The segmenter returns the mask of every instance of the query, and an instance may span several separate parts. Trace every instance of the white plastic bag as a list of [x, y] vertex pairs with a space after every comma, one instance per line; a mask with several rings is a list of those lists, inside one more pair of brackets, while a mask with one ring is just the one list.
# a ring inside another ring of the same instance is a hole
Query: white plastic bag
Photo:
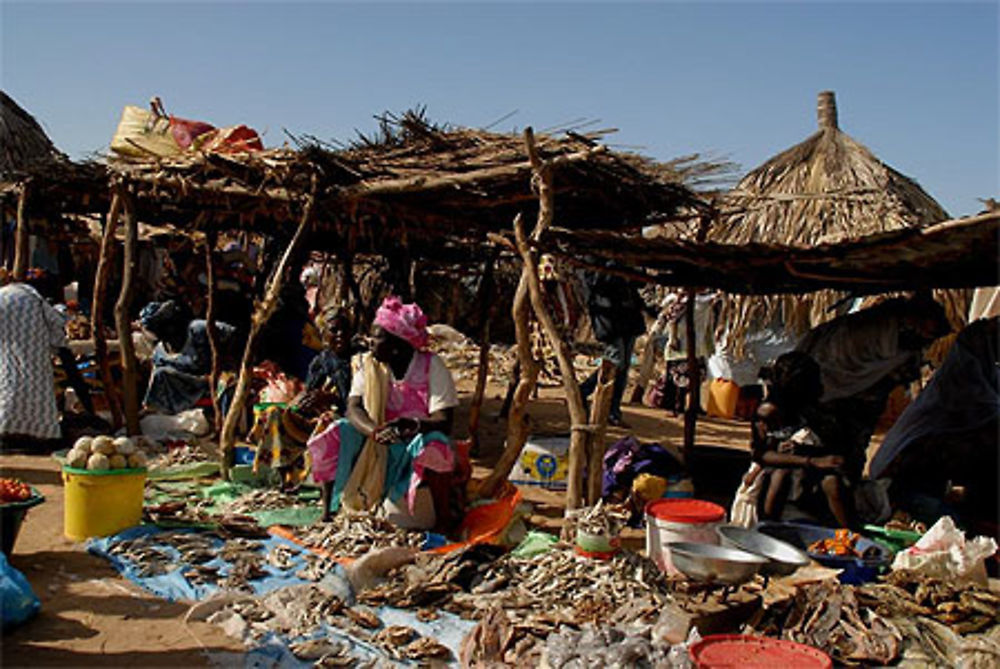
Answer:
[[757, 511], [758, 500], [765, 478], [763, 474], [763, 469], [760, 464], [753, 462], [747, 472], [742, 479], [741, 483], [735, 495], [730, 514], [730, 521], [732, 525], [749, 529], [755, 526], [758, 520]]
[[943, 516], [912, 547], [897, 553], [892, 565], [893, 569], [910, 569], [925, 575], [943, 579], [972, 581], [983, 586], [987, 586], [987, 577], [985, 569], [985, 559], [997, 552], [997, 544], [994, 539], [982, 536], [967, 541], [964, 533], [956, 527], [953, 520], [948, 516]]

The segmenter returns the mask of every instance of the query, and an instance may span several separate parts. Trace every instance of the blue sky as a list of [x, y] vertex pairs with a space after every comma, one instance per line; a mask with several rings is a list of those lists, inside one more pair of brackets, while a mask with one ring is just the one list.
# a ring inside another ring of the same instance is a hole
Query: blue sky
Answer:
[[746, 171], [814, 132], [816, 93], [829, 88], [837, 92], [841, 128], [895, 168], [915, 179], [954, 216], [972, 214], [982, 208], [976, 197], [998, 197], [998, 99], [998, 3], [847, 2], [445, 3], [100, 3], [2, 2], [0, 8], [0, 86], [40, 120], [57, 145], [73, 157], [106, 149], [124, 104], [144, 105], [153, 94], [161, 95], [169, 113], [224, 125], [244, 122], [263, 132], [269, 147], [284, 142], [283, 128], [324, 138], [350, 139], [356, 130], [373, 131], [373, 114], [426, 105], [431, 119], [480, 128], [516, 111], [494, 129], [549, 128], [583, 118], [621, 130], [608, 141], [664, 160], [695, 151], [730, 158]]

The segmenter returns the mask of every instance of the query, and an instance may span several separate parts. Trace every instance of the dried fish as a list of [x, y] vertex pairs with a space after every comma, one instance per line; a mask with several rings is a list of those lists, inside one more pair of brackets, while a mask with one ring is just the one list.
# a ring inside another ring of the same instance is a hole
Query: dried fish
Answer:
[[422, 637], [405, 646], [402, 650], [402, 654], [407, 658], [414, 660], [429, 659], [449, 659], [452, 654], [449, 648], [429, 637]]
[[382, 625], [381, 619], [374, 613], [368, 610], [356, 607], [343, 610], [345, 615], [353, 622], [362, 627], [369, 629], [376, 629]]
[[396, 647], [403, 646], [409, 643], [418, 634], [411, 628], [404, 625], [392, 625], [384, 628], [377, 633], [372, 639], [373, 643]]
[[267, 562], [279, 569], [286, 570], [292, 567], [296, 560], [298, 552], [287, 546], [279, 544], [275, 546], [272, 550], [268, 552], [267, 558]]
[[349, 649], [346, 643], [326, 638], [318, 638], [309, 640], [296, 642], [289, 645], [289, 650], [298, 658], [302, 660], [319, 660], [325, 656], [332, 657], [345, 655]]
[[296, 541], [308, 547], [321, 550], [328, 554], [340, 557], [358, 557], [372, 550], [393, 546], [405, 546], [417, 548], [423, 543], [423, 532], [410, 532], [397, 528], [386, 520], [367, 513], [340, 512], [331, 522], [315, 524], [306, 528], [299, 528], [295, 533]]

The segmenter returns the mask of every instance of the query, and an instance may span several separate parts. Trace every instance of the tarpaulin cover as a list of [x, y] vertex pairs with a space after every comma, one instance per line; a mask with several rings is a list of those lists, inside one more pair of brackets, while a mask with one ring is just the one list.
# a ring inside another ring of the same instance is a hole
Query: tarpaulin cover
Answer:
[[[87, 547], [89, 552], [107, 559], [125, 577], [158, 596], [171, 601], [183, 600], [197, 601], [221, 590], [214, 584], [193, 585], [182, 575], [191, 565], [180, 561], [180, 553], [168, 544], [159, 545], [164, 551], [175, 556], [177, 560], [168, 573], [152, 576], [141, 576], [137, 565], [121, 555], [113, 555], [109, 550], [116, 544], [126, 540], [162, 533], [166, 531], [152, 526], [141, 526], [128, 529], [113, 536], [88, 540]], [[279, 569], [265, 562], [263, 568], [269, 575], [250, 582], [254, 593], [261, 594], [286, 586], [309, 582], [293, 575], [306, 565], [302, 548], [284, 539], [272, 536], [265, 540], [259, 540], [262, 556], [279, 544], [292, 548], [296, 554], [290, 568], [286, 570]], [[218, 557], [204, 564], [213, 567], [220, 567], [220, 575], [226, 575], [230, 564]], [[221, 551], [224, 541], [218, 538], [218, 546]]]
[[[221, 482], [207, 484], [189, 481], [181, 482], [172, 482], [158, 481], [147, 496], [147, 503], [158, 504], [182, 498], [184, 494], [193, 491], [213, 502], [205, 510], [210, 513], [223, 513], [223, 507], [256, 488], [247, 484], [228, 482]], [[300, 506], [286, 508], [252, 511], [245, 514], [254, 518], [265, 528], [274, 525], [301, 526], [313, 524], [320, 519], [323, 512], [319, 503], [320, 493], [319, 488], [303, 487], [296, 494]]]

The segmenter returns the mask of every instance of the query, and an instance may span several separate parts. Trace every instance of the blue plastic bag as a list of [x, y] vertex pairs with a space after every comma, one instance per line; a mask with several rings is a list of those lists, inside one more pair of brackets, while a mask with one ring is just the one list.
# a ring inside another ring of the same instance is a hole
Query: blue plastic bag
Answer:
[[40, 602], [24, 575], [9, 564], [4, 554], [0, 552], [0, 614], [3, 629], [7, 629], [25, 622], [36, 614], [40, 608]]

